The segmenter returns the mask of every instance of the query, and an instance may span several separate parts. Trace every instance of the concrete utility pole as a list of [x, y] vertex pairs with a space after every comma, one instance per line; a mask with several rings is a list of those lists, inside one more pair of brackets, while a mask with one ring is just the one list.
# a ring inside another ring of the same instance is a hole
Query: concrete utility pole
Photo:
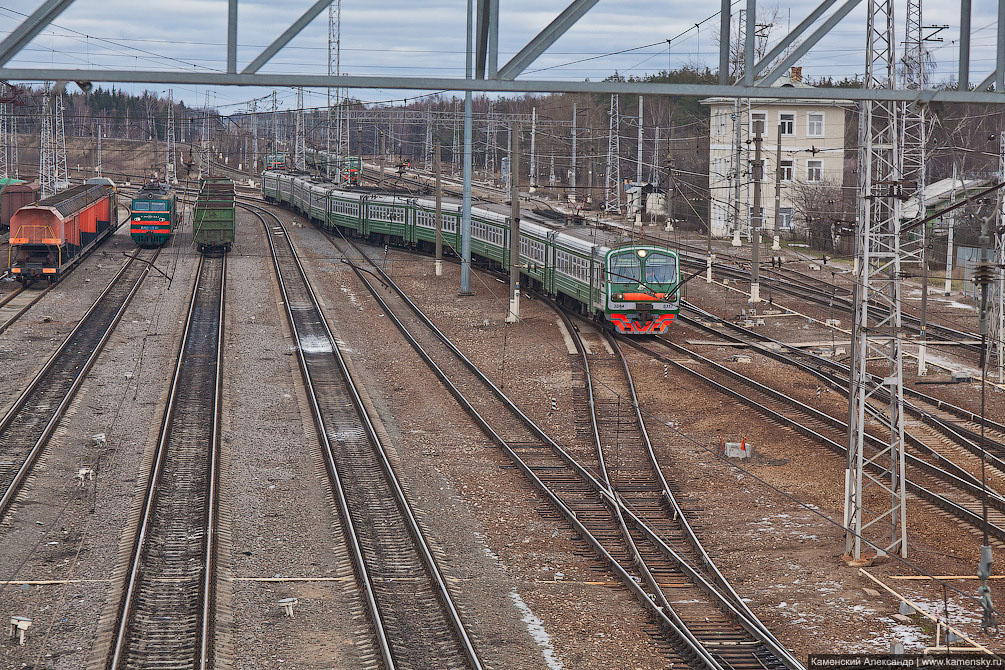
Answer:
[[772, 248], [773, 251], [780, 251], [780, 199], [781, 183], [783, 175], [782, 168], [781, 152], [782, 140], [782, 125], [779, 124], [777, 130], [776, 161], [775, 189], [774, 200], [774, 230]]
[[754, 135], [755, 154], [752, 168], [753, 188], [752, 235], [752, 252], [751, 287], [750, 301], [756, 310], [756, 304], [760, 302], [759, 291], [759, 262], [761, 234], [763, 211], [761, 204], [761, 196], [763, 173], [762, 157], [763, 127], [763, 121], [754, 121]]
[[434, 164], [435, 180], [435, 276], [442, 276], [442, 253], [443, 249], [442, 228], [442, 194], [441, 171], [441, 151], [439, 141], [437, 141], [435, 145], [433, 160]]
[[[948, 238], [947, 249], [946, 274], [944, 292], [945, 296], [950, 296], [952, 288], [952, 275], [954, 267], [954, 236], [956, 224], [957, 210], [954, 210], [948, 213]], [[957, 167], [954, 163], [950, 199], [950, 204], [954, 204], [956, 197], [957, 171]]]
[[[383, 182], [385, 174], [385, 161], [386, 137], [383, 130], [379, 130], [379, 159], [380, 179], [380, 183]], [[439, 142], [437, 141], [436, 147], [437, 165], [439, 165]], [[437, 169], [437, 174], [439, 174], [439, 169]]]
[[[461, 279], [460, 296], [471, 295], [471, 202], [472, 158], [472, 93], [469, 89], [464, 96], [463, 183], [461, 232]], [[467, 0], [466, 61], [466, 79], [473, 79], [473, 56], [472, 51], [473, 29], [473, 0]]]
[[510, 246], [510, 297], [509, 312], [505, 319], [507, 323], [513, 323], [518, 321], [520, 316], [520, 223], [519, 178], [514, 175], [518, 175], [520, 150], [519, 145], [519, 127], [515, 127], [511, 135], [511, 144], [510, 148], [511, 160], [511, 168], [514, 176], [511, 180], [511, 205]]
[[101, 177], [103, 172], [102, 165], [101, 138], [101, 126], [97, 124], [97, 143], [96, 147], [97, 151], [96, 168], [96, 176]]
[[532, 114], [531, 139], [530, 147], [529, 166], [530, 192], [534, 192], [537, 186], [536, 151], [536, 107], [532, 107]]
[[643, 123], [643, 96], [638, 96], [638, 130], [636, 183], [641, 184], [643, 177], [643, 144], [644, 140]]
[[570, 175], [570, 181], [569, 200], [575, 202], [577, 198], [576, 190], [577, 182], [577, 103], [573, 103], [573, 108], [571, 145], [572, 155], [572, 163]]

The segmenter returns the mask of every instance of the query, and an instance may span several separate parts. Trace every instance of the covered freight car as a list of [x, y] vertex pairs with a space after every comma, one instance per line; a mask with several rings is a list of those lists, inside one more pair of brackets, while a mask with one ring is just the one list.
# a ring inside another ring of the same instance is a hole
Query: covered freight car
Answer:
[[79, 260], [82, 254], [114, 231], [118, 227], [116, 194], [114, 186], [109, 183], [89, 183], [73, 187], [33, 204], [21, 208], [11, 218], [9, 261], [9, 272], [23, 283], [34, 279], [45, 278], [53, 282]]
[[0, 231], [8, 230], [11, 218], [15, 212], [21, 208], [38, 200], [40, 187], [37, 182], [29, 183], [14, 179], [0, 179]]

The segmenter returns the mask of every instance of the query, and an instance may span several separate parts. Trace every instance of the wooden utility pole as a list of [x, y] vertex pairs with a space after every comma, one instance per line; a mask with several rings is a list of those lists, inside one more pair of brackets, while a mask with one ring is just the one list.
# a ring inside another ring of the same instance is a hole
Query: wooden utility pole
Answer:
[[509, 311], [505, 319], [506, 323], [513, 323], [519, 321], [520, 285], [519, 287], [520, 269], [519, 255], [520, 245], [520, 215], [519, 192], [519, 126], [515, 126], [510, 136], [510, 163], [511, 177], [510, 181], [511, 195], [510, 252], [510, 296]]

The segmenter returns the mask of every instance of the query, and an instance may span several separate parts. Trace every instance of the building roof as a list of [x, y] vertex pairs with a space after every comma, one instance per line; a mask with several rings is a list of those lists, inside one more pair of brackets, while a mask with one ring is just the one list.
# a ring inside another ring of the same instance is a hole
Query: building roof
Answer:
[[[823, 106], [846, 106], [854, 104], [853, 100], [837, 99], [832, 100], [787, 98], [763, 98], [761, 99], [752, 99], [750, 103], [752, 106], [761, 104], [774, 105], [782, 104], [786, 105], [803, 104], [811, 104]], [[817, 88], [802, 80], [801, 69], [794, 74], [791, 69], [788, 73], [782, 75], [770, 84], [769, 88], [787, 88], [810, 89]], [[700, 104], [705, 105], [732, 103], [735, 98], [719, 96], [707, 98], [700, 100]]]
[[[970, 179], [949, 177], [925, 186], [923, 193], [926, 211], [951, 204], [955, 201], [966, 197], [970, 191], [979, 189], [991, 184], [993, 180], [984, 178], [976, 178]], [[901, 210], [901, 219], [913, 219], [919, 217], [920, 201], [920, 195], [916, 194], [903, 203]]]

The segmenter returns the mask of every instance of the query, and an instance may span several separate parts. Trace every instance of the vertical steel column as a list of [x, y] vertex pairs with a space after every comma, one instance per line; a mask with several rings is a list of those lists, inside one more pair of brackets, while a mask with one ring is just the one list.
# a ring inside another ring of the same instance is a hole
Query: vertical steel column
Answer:
[[636, 182], [641, 184], [643, 177], [643, 143], [644, 139], [643, 120], [643, 96], [638, 96], [638, 134]]
[[227, 54], [227, 72], [234, 75], [237, 71], [236, 66], [237, 54], [238, 3], [238, 0], [228, 0], [228, 31]]
[[[846, 555], [857, 561], [863, 557], [863, 543], [880, 555], [897, 551], [906, 558], [906, 494], [904, 486], [904, 447], [901, 302], [900, 184], [902, 163], [898, 125], [900, 104], [883, 101], [863, 103], [860, 127], [859, 194], [859, 219], [856, 241], [856, 287], [853, 332], [853, 364], [849, 394], [849, 449], [845, 491]], [[868, 0], [865, 88], [892, 89], [895, 84], [895, 44], [892, 0]], [[883, 425], [885, 446], [875, 448], [865, 442], [866, 427], [877, 424]], [[868, 369], [868, 361], [886, 361], [885, 369], [878, 375]]]
[[[461, 280], [460, 295], [472, 295], [471, 284], [471, 196], [472, 164], [472, 92], [467, 90], [464, 97], [463, 161], [463, 182], [461, 236]], [[473, 45], [473, 0], [467, 0], [466, 50], [465, 65], [466, 78], [471, 79], [473, 75], [472, 49]]]
[[972, 0], [961, 0], [961, 10], [959, 44], [959, 60], [958, 83], [960, 92], [969, 90], [970, 73], [970, 53]]
[[718, 76], [718, 83], [721, 85], [729, 85], [729, 63], [731, 42], [731, 0], [721, 0], [720, 21], [719, 69]]

